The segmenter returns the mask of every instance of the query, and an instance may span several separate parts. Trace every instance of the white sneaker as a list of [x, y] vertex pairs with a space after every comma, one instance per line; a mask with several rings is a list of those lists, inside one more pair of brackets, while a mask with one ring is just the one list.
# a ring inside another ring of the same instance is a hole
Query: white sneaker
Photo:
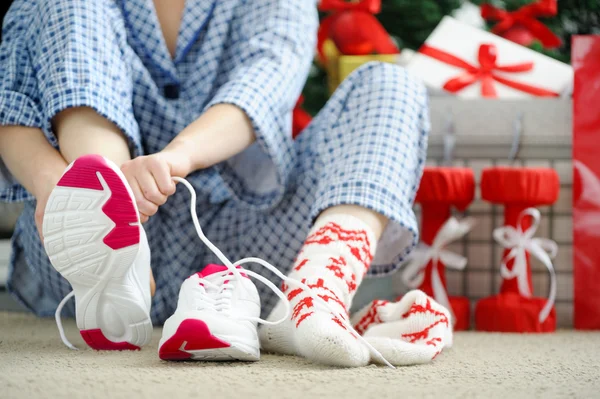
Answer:
[[72, 286], [73, 292], [64, 299], [57, 310], [57, 320], [63, 341], [67, 346], [74, 348], [64, 336], [59, 316], [63, 305], [74, 294], [76, 302], [76, 320], [82, 336], [89, 346], [98, 350], [113, 350], [138, 349], [150, 341], [152, 330], [150, 315], [150, 252], [145, 232], [141, 225], [133, 194], [120, 169], [113, 163], [99, 155], [88, 155], [79, 158], [68, 167], [50, 196], [45, 210], [43, 226], [44, 246], [53, 266]]
[[191, 276], [183, 282], [180, 291], [177, 309], [173, 315], [165, 322], [158, 352], [162, 360], [233, 360], [256, 361], [260, 359], [260, 347], [257, 330], [257, 320], [260, 315], [260, 300], [256, 287], [240, 267], [242, 279], [236, 279], [226, 266], [208, 265], [201, 272]]

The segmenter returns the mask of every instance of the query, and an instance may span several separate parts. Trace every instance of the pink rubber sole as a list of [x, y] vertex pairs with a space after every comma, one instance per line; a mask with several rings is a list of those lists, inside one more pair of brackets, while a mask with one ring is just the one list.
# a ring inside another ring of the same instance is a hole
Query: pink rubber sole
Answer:
[[96, 350], [140, 350], [140, 347], [131, 344], [127, 342], [114, 342], [107, 339], [102, 332], [101, 329], [93, 329], [89, 330], [80, 330], [81, 335], [87, 344], [92, 348]]
[[164, 360], [183, 360], [190, 359], [192, 355], [180, 349], [190, 350], [188, 351], [224, 348], [230, 347], [230, 344], [212, 335], [207, 325], [203, 321], [194, 319], [185, 319], [179, 326], [175, 334], [160, 347], [159, 352], [159, 357]]
[[67, 187], [97, 190], [103, 191], [103, 187], [97, 175], [99, 172], [111, 191], [111, 196], [101, 210], [115, 223], [115, 227], [104, 237], [103, 242], [112, 249], [118, 249], [137, 244], [140, 240], [139, 226], [130, 224], [139, 222], [134, 202], [121, 178], [105, 160], [104, 158], [98, 155], [86, 155], [77, 159], [72, 166], [62, 177], [57, 185]]
[[[101, 191], [105, 190], [99, 177], [101, 176], [111, 193], [110, 197], [102, 207], [102, 212], [112, 220], [115, 225], [102, 240], [105, 245], [115, 250], [138, 244], [140, 240], [140, 229], [138, 225], [130, 225], [139, 223], [138, 216], [133, 199], [128, 190], [125, 182], [107, 161], [99, 155], [88, 155], [78, 158], [58, 182], [57, 186]], [[96, 350], [138, 350], [141, 348], [128, 342], [115, 342], [108, 340], [100, 328], [79, 331], [82, 337], [89, 346]]]

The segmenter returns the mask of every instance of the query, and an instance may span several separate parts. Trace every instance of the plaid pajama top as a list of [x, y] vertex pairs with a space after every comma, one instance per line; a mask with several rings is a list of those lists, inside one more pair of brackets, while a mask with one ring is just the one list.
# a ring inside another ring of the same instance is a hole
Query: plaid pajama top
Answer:
[[[127, 137], [133, 157], [162, 150], [178, 133], [211, 106], [221, 103], [233, 104], [245, 111], [254, 126], [257, 142], [237, 157], [187, 177], [198, 192], [198, 211], [205, 233], [231, 260], [253, 255], [263, 257], [288, 271], [313, 219], [326, 207], [350, 202], [370, 208], [390, 217], [391, 222], [379, 245], [383, 248], [370, 272], [377, 275], [394, 269], [417, 241], [417, 226], [411, 207], [424, 162], [428, 122], [425, 88], [398, 67], [370, 64], [358, 70], [345, 82], [296, 142], [291, 138], [291, 111], [307, 77], [314, 52], [318, 19], [315, 0], [186, 0], [174, 58], [169, 53], [151, 0], [16, 0], [5, 18], [0, 53], [0, 124], [39, 127], [53, 146], [59, 147], [50, 122], [53, 116], [68, 107], [89, 106], [116, 124]], [[155, 323], [164, 321], [175, 308], [179, 286], [184, 278], [215, 259], [197, 238], [187, 210], [189, 194], [180, 189], [145, 226], [152, 251], [152, 265], [157, 285], [152, 314]], [[70, 286], [50, 266], [33, 224], [34, 198], [10, 176], [4, 165], [0, 165], [5, 184], [0, 187], [0, 201], [27, 201], [14, 233], [9, 288], [21, 302], [40, 315], [50, 314]], [[266, 288], [260, 287], [264, 316], [277, 300]], [[257, 271], [275, 280], [273, 275], [257, 267]]]

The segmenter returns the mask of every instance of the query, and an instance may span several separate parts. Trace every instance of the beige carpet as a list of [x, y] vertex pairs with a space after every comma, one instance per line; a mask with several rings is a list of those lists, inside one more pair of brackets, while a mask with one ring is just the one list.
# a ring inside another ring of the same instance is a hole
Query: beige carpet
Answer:
[[[101, 353], [90, 350], [70, 351], [60, 341], [53, 319], [37, 319], [29, 315], [0, 312], [0, 398], [115, 398], [164, 397], [172, 399], [181, 397], [202, 398], [346, 398], [407, 398], [416, 397], [449, 398], [537, 397], [541, 398], [558, 397], [600, 398], [600, 333], [563, 332], [539, 336], [462, 333], [456, 335], [454, 348], [443, 353], [430, 365], [399, 368], [395, 370], [374, 366], [357, 369], [338, 369], [315, 366], [299, 358], [265, 355], [258, 363], [168, 363], [159, 360], [155, 352], [161, 331], [156, 328], [152, 345], [139, 352]], [[68, 336], [80, 347], [83, 343], [71, 319], [65, 322]]]

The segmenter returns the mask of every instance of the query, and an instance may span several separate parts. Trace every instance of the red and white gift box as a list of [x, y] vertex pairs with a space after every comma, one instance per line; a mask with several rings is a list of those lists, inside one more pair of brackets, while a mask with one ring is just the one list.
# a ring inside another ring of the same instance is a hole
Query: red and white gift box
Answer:
[[464, 98], [494, 97], [503, 98], [529, 98], [533, 96], [557, 97], [569, 90], [573, 77], [573, 71], [571, 66], [490, 33], [460, 22], [450, 17], [444, 17], [440, 23], [405, 68], [423, 80], [431, 89], [443, 89]]

